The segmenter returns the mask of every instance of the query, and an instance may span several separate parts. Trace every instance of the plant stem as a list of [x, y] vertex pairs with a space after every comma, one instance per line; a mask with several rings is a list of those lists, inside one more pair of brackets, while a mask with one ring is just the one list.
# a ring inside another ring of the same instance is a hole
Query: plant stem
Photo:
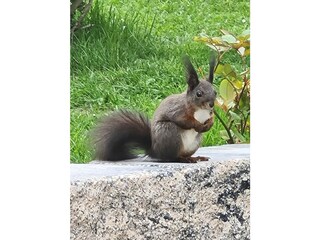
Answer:
[[[70, 32], [71, 32], [71, 36], [73, 36], [73, 35], [76, 30], [76, 29], [80, 27], [81, 22], [85, 16], [86, 16], [90, 9], [92, 4], [93, 0], [89, 0], [89, 1], [85, 6], [81, 15], [75, 24], [72, 28]], [[76, 1], [75, 4], [76, 5], [78, 5], [74, 7], [76, 8], [84, 1]], [[74, 8], [73, 13], [75, 10]]]
[[236, 102], [236, 106], [235, 104], [234, 108], [237, 109], [240, 103], [240, 100], [242, 96], [247, 85], [247, 79], [245, 74], [244, 79], [244, 85], [240, 93]]
[[232, 144], [234, 144], [234, 140], [230, 131], [227, 126], [219, 115], [215, 109], [214, 108], [214, 113], [215, 115], [221, 123], [227, 132], [228, 136], [229, 136], [229, 140], [228, 142]]
[[248, 116], [249, 118], [250, 113], [250, 111], [246, 117], [245, 117], [244, 121], [244, 125], [242, 131], [242, 135], [243, 135], [246, 127]]

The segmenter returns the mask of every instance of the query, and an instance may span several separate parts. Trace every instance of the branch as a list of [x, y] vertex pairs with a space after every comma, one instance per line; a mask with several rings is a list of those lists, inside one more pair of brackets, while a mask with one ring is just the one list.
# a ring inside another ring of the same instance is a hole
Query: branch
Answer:
[[79, 27], [81, 22], [88, 12], [90, 10], [93, 0], [90, 0], [88, 4], [87, 3], [83, 11], [83, 12], [76, 23], [72, 28], [71, 31], [72, 36], [74, 32], [78, 27]]
[[244, 125], [242, 131], [242, 135], [243, 135], [246, 127], [248, 118], [250, 114], [250, 111], [246, 117], [245, 117], [244, 121]]
[[72, 1], [72, 3], [70, 9], [70, 15], [72, 15], [75, 11], [81, 4], [83, 1], [84, 0], [76, 0]]

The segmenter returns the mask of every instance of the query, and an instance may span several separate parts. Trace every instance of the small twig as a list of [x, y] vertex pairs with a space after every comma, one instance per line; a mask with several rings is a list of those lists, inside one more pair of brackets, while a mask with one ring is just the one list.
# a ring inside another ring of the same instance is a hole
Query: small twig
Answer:
[[240, 103], [240, 100], [242, 96], [247, 85], [247, 79], [245, 74], [244, 79], [244, 85], [238, 97], [236, 102], [235, 109], [237, 109]]
[[90, 27], [94, 26], [94, 24], [88, 24], [86, 25], [81, 27], [81, 29], [89, 28]]
[[219, 115], [215, 109], [214, 112], [215, 115], [224, 127], [227, 132], [229, 139], [229, 141], [228, 142], [232, 144], [234, 144], [234, 141], [231, 133], [227, 126]]
[[81, 4], [83, 1], [84, 0], [74, 0], [71, 5], [70, 10], [70, 14], [72, 15], [75, 11]]
[[79, 27], [81, 22], [88, 12], [90, 10], [93, 0], [89, 0], [89, 3], [87, 4], [86, 5], [84, 8], [83, 12], [76, 23], [72, 28], [71, 31], [72, 36], [74, 32], [78, 27]]
[[241, 133], [242, 133], [243, 136], [246, 126], [248, 117], [249, 117], [250, 113], [250, 111], [246, 117], [245, 116], [244, 124], [243, 128]]
[[234, 120], [232, 120], [229, 125], [229, 128], [230, 130], [234, 122]]

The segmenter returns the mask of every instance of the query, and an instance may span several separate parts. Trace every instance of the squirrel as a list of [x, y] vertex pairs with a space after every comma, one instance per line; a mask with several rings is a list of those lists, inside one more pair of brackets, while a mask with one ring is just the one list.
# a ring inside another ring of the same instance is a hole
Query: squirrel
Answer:
[[201, 142], [202, 133], [207, 131], [213, 126], [213, 108], [217, 93], [212, 85], [214, 76], [215, 58], [212, 54], [209, 65], [209, 75], [207, 79], [199, 80], [197, 73], [188, 57], [184, 56], [183, 60], [186, 72], [186, 79], [188, 86], [187, 90], [183, 93], [170, 95], [163, 100], [157, 108], [151, 122], [144, 114], [127, 110], [121, 110], [113, 112], [100, 122], [93, 132], [95, 149], [95, 157], [99, 160], [115, 161], [135, 158], [137, 157], [133, 152], [136, 148], [143, 149], [146, 155], [161, 161], [176, 162], [195, 163], [199, 161], [208, 161], [208, 157], [191, 157], [199, 147]]

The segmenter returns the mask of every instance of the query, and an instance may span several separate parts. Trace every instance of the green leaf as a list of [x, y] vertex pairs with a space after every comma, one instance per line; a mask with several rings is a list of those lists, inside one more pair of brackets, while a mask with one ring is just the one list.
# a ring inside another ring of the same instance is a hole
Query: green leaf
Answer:
[[246, 141], [245, 137], [240, 134], [237, 129], [233, 129], [233, 132], [236, 137], [241, 141], [239, 142], [246, 142]]
[[221, 130], [220, 132], [220, 136], [225, 140], [229, 140], [229, 138], [228, 134], [226, 130]]
[[232, 47], [225, 45], [227, 44], [220, 43], [222, 44], [217, 44], [213, 42], [209, 42], [211, 43], [206, 43], [206, 45], [212, 49], [216, 50], [214, 51], [223, 52], [227, 51]]
[[244, 31], [238, 36], [238, 40], [245, 41], [250, 40], [250, 30], [248, 29]]
[[250, 108], [250, 99], [248, 95], [247, 96], [247, 92], [245, 89], [244, 93], [241, 98], [239, 103], [239, 107], [244, 110], [249, 110]]
[[241, 36], [245, 36], [250, 35], [250, 29], [247, 29], [243, 31], [240, 35]]
[[230, 101], [231, 102], [228, 102], [226, 107], [228, 108], [226, 109], [230, 109], [234, 107], [235, 105], [234, 101]]
[[224, 67], [224, 72], [226, 75], [231, 74], [229, 73], [233, 71], [231, 65], [229, 64], [225, 64]]
[[244, 53], [244, 56], [249, 56], [250, 54], [250, 48], [248, 49], [246, 49]]
[[237, 77], [236, 73], [233, 69], [230, 64], [225, 64], [224, 67], [224, 71], [225, 77], [230, 78], [230, 77], [235, 78]]
[[222, 38], [218, 37], [213, 37], [210, 39], [210, 43], [214, 45], [224, 45], [223, 40], [222, 42]]
[[216, 69], [215, 72], [215, 74], [222, 74], [224, 71], [224, 65], [223, 64], [219, 64]]
[[246, 74], [249, 73], [250, 69], [249, 70], [249, 66], [246, 70], [240, 73], [241, 76]]
[[209, 38], [205, 36], [195, 36], [194, 39], [194, 41], [201, 42], [205, 42], [205, 43], [209, 42]]
[[222, 29], [220, 31], [225, 35], [230, 35], [234, 36], [235, 35], [230, 32], [226, 30]]
[[241, 117], [239, 115], [232, 111], [229, 111], [229, 113], [231, 117], [232, 120], [236, 120], [240, 121], [241, 119]]
[[238, 49], [238, 53], [239, 52], [241, 56], [244, 56], [245, 52], [246, 49], [243, 47], [241, 47]]
[[219, 89], [219, 93], [222, 98], [228, 103], [233, 101], [236, 95], [236, 94], [233, 87], [230, 82], [226, 79], [224, 79], [220, 84]]
[[224, 102], [223, 98], [222, 98], [218, 96], [215, 100], [215, 106], [217, 106], [222, 109], [226, 112], [228, 111], [228, 109], [226, 105], [225, 106]]
[[235, 88], [239, 89], [237, 90], [242, 89], [243, 85], [243, 82], [237, 79], [233, 81], [232, 82]]
[[223, 35], [221, 38], [222, 40], [228, 43], [236, 43], [237, 41], [237, 39], [233, 36], [229, 34], [227, 35]]

